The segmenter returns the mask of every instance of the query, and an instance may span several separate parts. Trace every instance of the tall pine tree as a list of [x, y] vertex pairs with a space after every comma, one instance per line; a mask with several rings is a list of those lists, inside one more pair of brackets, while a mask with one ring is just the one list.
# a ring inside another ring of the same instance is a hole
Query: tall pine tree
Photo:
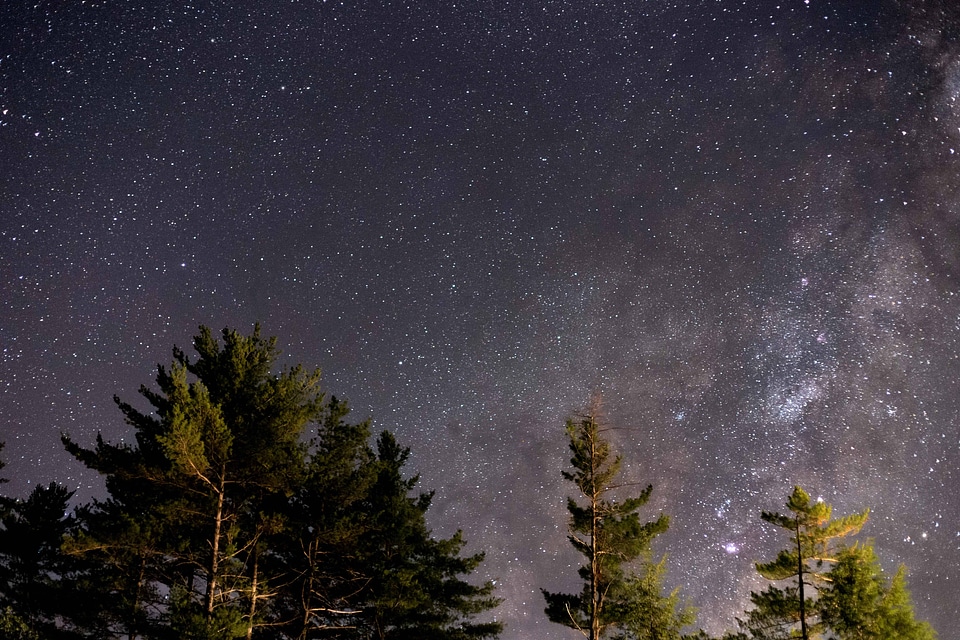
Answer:
[[274, 601], [275, 614], [285, 622], [279, 627], [285, 638], [335, 637], [356, 627], [357, 616], [361, 613], [358, 599], [369, 579], [359, 568], [359, 546], [369, 529], [363, 507], [376, 477], [376, 458], [368, 443], [370, 436], [369, 422], [351, 424], [346, 421], [347, 404], [333, 397], [311, 443], [304, 480], [292, 497], [287, 514], [287, 527], [285, 533], [272, 538], [274, 558], [283, 565], [287, 582]]
[[[796, 486], [787, 503], [791, 515], [763, 512], [762, 519], [789, 531], [790, 545], [772, 562], [756, 564], [758, 571], [766, 579], [790, 582], [783, 587], [772, 585], [762, 592], [750, 594], [754, 607], [740, 623], [741, 629], [756, 640], [784, 640], [792, 638], [828, 638], [832, 640], [934, 640], [936, 634], [926, 622], [916, 621], [905, 580], [905, 568], [901, 566], [892, 579], [886, 578], [871, 544], [849, 543], [846, 538], [859, 532], [867, 520], [869, 510], [833, 520], [831, 506], [819, 500], [813, 501], [800, 487]], [[746, 638], [744, 633], [733, 637]]]
[[363, 625], [366, 631], [362, 637], [374, 640], [470, 640], [497, 637], [503, 628], [499, 621], [478, 622], [475, 617], [496, 607], [500, 601], [492, 595], [493, 585], [490, 581], [476, 586], [460, 577], [473, 573], [483, 559], [483, 553], [466, 556], [461, 555], [465, 543], [459, 530], [450, 539], [434, 539], [426, 524], [426, 514], [433, 496], [433, 492], [411, 495], [420, 477], [403, 478], [402, 470], [410, 454], [409, 449], [401, 447], [390, 432], [382, 432], [377, 440], [376, 476], [363, 508], [369, 529], [359, 546], [363, 571], [371, 579], [361, 596]]
[[[249, 337], [225, 328], [220, 341], [204, 326], [193, 342], [198, 357], [192, 360], [176, 348], [171, 368], [158, 367], [157, 390], [140, 389], [154, 410], [148, 414], [117, 400], [129, 424], [134, 427], [137, 446], [107, 444], [99, 437], [95, 450], [85, 450], [65, 437], [68, 450], [90, 467], [105, 474], [112, 501], [99, 505], [88, 519], [91, 526], [77, 541], [74, 549], [102, 553], [108, 549], [113, 560], [126, 559], [151, 570], [151, 576], [169, 595], [171, 606], [164, 610], [162, 623], [182, 637], [203, 639], [249, 637], [260, 616], [258, 592], [264, 581], [258, 560], [261, 540], [277, 522], [273, 513], [299, 485], [307, 449], [301, 440], [307, 425], [323, 412], [318, 373], [294, 367], [275, 375], [272, 370], [277, 355], [276, 340], [261, 338], [258, 326]], [[117, 574], [110, 580], [125, 585], [121, 600], [131, 632], [147, 622], [136, 618], [152, 585]], [[146, 533], [147, 547], [135, 548], [130, 536]], [[119, 571], [131, 571], [130, 566], [116, 562]], [[147, 566], [159, 558], [163, 566]]]
[[821, 500], [814, 500], [798, 485], [793, 491], [786, 504], [789, 514], [762, 511], [761, 519], [786, 531], [789, 537], [789, 546], [780, 552], [775, 560], [765, 563], [757, 563], [756, 567], [761, 576], [774, 582], [789, 581], [783, 588], [772, 585], [762, 592], [750, 594], [754, 608], [740, 624], [756, 638], [773, 639], [799, 637], [805, 640], [815, 637], [825, 626], [820, 619], [817, 603], [818, 592], [831, 582], [828, 573], [836, 562], [839, 542], [846, 536], [859, 532], [867, 520], [870, 510], [837, 519], [832, 519], [832, 507]]
[[551, 621], [576, 629], [590, 640], [613, 636], [620, 638], [679, 638], [681, 628], [692, 621], [692, 612], [678, 603], [677, 592], [664, 597], [662, 583], [663, 565], [651, 562], [650, 543], [654, 537], [667, 530], [670, 518], [662, 514], [655, 520], [641, 524], [638, 512], [648, 501], [653, 489], [651, 484], [636, 496], [620, 501], [613, 497], [621, 465], [621, 457], [613, 454], [610, 444], [603, 436], [598, 417], [599, 408], [595, 405], [587, 412], [566, 422], [573, 472], [562, 471], [563, 478], [574, 483], [580, 494], [579, 499], [569, 498], [567, 507], [570, 514], [570, 542], [586, 559], [578, 573], [584, 584], [579, 594], [555, 593], [543, 590], [547, 605], [545, 611]]

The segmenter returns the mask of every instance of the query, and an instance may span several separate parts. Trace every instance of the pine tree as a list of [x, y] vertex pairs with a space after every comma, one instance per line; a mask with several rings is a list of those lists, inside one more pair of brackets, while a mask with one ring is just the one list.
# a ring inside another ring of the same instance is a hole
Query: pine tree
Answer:
[[359, 547], [361, 573], [369, 577], [370, 582], [361, 595], [361, 626], [366, 629], [362, 637], [377, 640], [467, 640], [497, 637], [502, 630], [501, 622], [476, 622], [475, 617], [491, 610], [501, 602], [493, 596], [493, 582], [475, 585], [461, 578], [474, 572], [484, 558], [483, 552], [468, 556], [461, 555], [465, 543], [459, 531], [448, 539], [434, 539], [426, 525], [426, 513], [432, 501], [433, 492], [411, 496], [420, 477], [403, 478], [402, 470], [410, 454], [409, 449], [401, 447], [390, 432], [384, 431], [377, 439], [376, 476], [360, 510], [368, 528]]
[[[0, 638], [7, 640], [40, 640], [39, 634], [31, 628], [11, 606], [7, 605], [0, 613]], [[4, 496], [0, 498], [0, 519], [4, 518], [9, 512], [10, 508], [15, 502]], [[9, 589], [9, 583], [0, 583], [0, 594], [7, 593]], [[8, 582], [10, 575], [0, 568], [0, 575], [7, 573], [5, 577]], [[0, 458], [0, 471], [5, 467], [5, 462]], [[0, 478], [0, 485], [7, 482], [7, 478]], [[0, 442], [0, 452], [5, 446], [5, 442]]]
[[837, 541], [860, 530], [868, 518], [869, 510], [834, 520], [832, 516], [832, 507], [820, 500], [812, 501], [806, 492], [797, 485], [786, 503], [790, 516], [774, 512], [762, 512], [761, 519], [790, 532], [790, 546], [780, 552], [775, 560], [767, 563], [757, 563], [756, 568], [763, 577], [772, 581], [792, 581], [785, 588], [771, 586], [763, 592], [750, 594], [754, 607], [742, 624], [755, 638], [774, 639], [794, 637], [792, 632], [798, 628], [801, 639], [808, 640], [825, 627], [819, 620], [816, 602], [817, 592], [829, 583], [828, 573], [837, 561]]
[[880, 609], [880, 620], [878, 638], [885, 640], [936, 640], [937, 634], [928, 623], [916, 620], [909, 591], [906, 586], [906, 569], [902, 564], [892, 579], [889, 587], [884, 594]]
[[653, 538], [668, 529], [669, 518], [662, 514], [655, 520], [641, 524], [638, 511], [649, 501], [653, 488], [649, 485], [636, 496], [620, 501], [610, 496], [620, 471], [621, 457], [613, 455], [609, 442], [602, 437], [596, 407], [566, 423], [573, 472], [562, 471], [563, 478], [575, 484], [581, 496], [580, 501], [569, 497], [567, 507], [570, 514], [570, 542], [587, 560], [578, 572], [585, 585], [579, 595], [543, 591], [547, 604], [545, 611], [550, 620], [578, 630], [590, 640], [598, 640], [603, 637], [658, 639], [679, 638], [679, 629], [692, 621], [692, 611], [679, 605], [677, 592], [667, 596], [662, 595], [663, 564], [653, 563], [650, 558], [650, 544]]
[[[111, 445], [99, 440], [91, 452], [64, 438], [68, 450], [84, 463], [106, 475], [117, 518], [145, 522], [162, 551], [164, 565], [154, 577], [169, 591], [172, 606], [164, 613], [167, 625], [183, 638], [224, 639], [251, 636], [258, 619], [264, 582], [258, 557], [261, 539], [278, 523], [273, 512], [300, 483], [306, 449], [301, 440], [307, 424], [323, 411], [318, 372], [308, 373], [298, 366], [274, 375], [271, 370], [277, 355], [276, 340], [260, 338], [259, 325], [249, 337], [225, 328], [220, 341], [204, 326], [194, 340], [195, 361], [175, 347], [172, 368], [158, 367], [158, 392], [141, 387], [141, 393], [155, 409], [145, 414], [127, 403], [117, 402], [135, 431], [137, 446]], [[119, 550], [116, 542], [120, 527], [87, 531], [87, 548], [94, 549], [98, 540]], [[125, 599], [135, 608], [136, 598], [128, 593]]]
[[52, 483], [46, 486], [37, 486], [25, 500], [6, 500], [6, 508], [0, 520], [0, 608], [6, 611], [4, 624], [25, 634], [35, 633], [41, 637], [52, 640], [84, 637], [77, 627], [75, 619], [83, 616], [84, 606], [88, 604], [87, 595], [72, 588], [74, 571], [69, 558], [62, 553], [62, 542], [74, 527], [74, 519], [69, 513], [69, 501], [73, 493], [61, 485]]
[[158, 530], [160, 520], [146, 508], [138, 518], [131, 514], [115, 498], [79, 506], [75, 513], [77, 526], [64, 545], [64, 551], [73, 558], [81, 581], [76, 588], [96, 595], [88, 609], [88, 626], [95, 630], [97, 638], [123, 638], [130, 640], [155, 636], [162, 625], [157, 613], [164, 608], [165, 600], [160, 584], [163, 580], [166, 557]]
[[830, 588], [823, 591], [818, 602], [818, 608], [822, 621], [839, 640], [933, 640], [936, 636], [929, 624], [915, 620], [909, 593], [905, 583], [905, 568], [901, 565], [891, 581], [886, 578], [871, 544], [856, 544], [841, 549], [837, 556], [836, 564], [829, 573]]
[[419, 478], [403, 478], [402, 471], [410, 450], [400, 447], [390, 432], [380, 434], [375, 451], [369, 446], [370, 423], [346, 423], [347, 405], [333, 397], [311, 445], [305, 482], [292, 501], [288, 525], [293, 535], [277, 541], [278, 555], [288, 567], [289, 587], [280, 593], [277, 610], [287, 623], [281, 626], [283, 638], [352, 638], [376, 640], [419, 638], [446, 640], [496, 638], [503, 626], [498, 622], [477, 622], [474, 617], [491, 611], [500, 601], [492, 596], [492, 583], [474, 585], [463, 578], [474, 572], [484, 555], [461, 556], [464, 543], [459, 532], [450, 539], [433, 539], [424, 519], [433, 494], [412, 495]]
[[0, 614], [0, 637], [4, 640], [41, 640], [40, 635], [27, 624], [11, 607], [6, 607]]
[[771, 580], [789, 580], [793, 583], [781, 588], [772, 585], [762, 592], [750, 594], [754, 607], [740, 625], [753, 638], [767, 640], [822, 637], [834, 640], [933, 640], [937, 636], [928, 624], [915, 619], [905, 581], [905, 570], [902, 566], [889, 581], [884, 574], [871, 543], [845, 543], [846, 537], [859, 532], [867, 520], [870, 510], [833, 520], [831, 507], [821, 501], [812, 502], [806, 492], [797, 486], [786, 504], [792, 515], [763, 512], [762, 519], [790, 531], [791, 545], [772, 562], [756, 564], [760, 574]]
[[359, 568], [359, 547], [369, 528], [363, 506], [376, 478], [376, 456], [369, 445], [370, 421], [352, 425], [345, 420], [348, 410], [346, 403], [332, 397], [312, 441], [304, 480], [292, 498], [288, 512], [287, 533], [272, 540], [276, 560], [284, 566], [287, 587], [278, 594], [274, 607], [279, 619], [286, 621], [281, 627], [285, 638], [335, 637], [338, 632], [355, 628], [361, 611], [359, 598], [369, 579]]

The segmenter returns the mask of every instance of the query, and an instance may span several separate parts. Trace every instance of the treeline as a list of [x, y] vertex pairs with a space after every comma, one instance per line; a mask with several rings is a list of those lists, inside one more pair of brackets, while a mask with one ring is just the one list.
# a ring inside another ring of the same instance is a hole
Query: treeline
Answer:
[[[796, 486], [786, 503], [787, 513], [761, 512], [761, 519], [783, 530], [785, 546], [774, 559], [754, 565], [761, 576], [772, 583], [763, 591], [751, 593], [752, 609], [736, 620], [737, 631], [725, 633], [720, 640], [934, 640], [937, 636], [927, 623], [916, 620], [905, 580], [905, 569], [902, 565], [891, 579], [884, 574], [870, 542], [851, 541], [868, 520], [869, 511], [834, 519], [830, 505], [812, 498], [801, 488]], [[711, 640], [704, 632], [681, 634], [695, 620], [694, 609], [682, 602], [678, 590], [667, 593], [663, 586], [665, 558], [654, 559], [649, 542], [669, 526], [667, 515], [641, 524], [638, 511], [651, 496], [652, 486], [629, 498], [616, 500], [626, 486], [618, 478], [621, 459], [613, 454], [595, 407], [567, 422], [573, 471], [562, 475], [577, 486], [579, 496], [568, 500], [570, 542], [586, 559], [579, 572], [584, 584], [580, 594], [544, 593], [549, 620], [575, 629], [588, 639], [613, 638], [625, 640]]]
[[[373, 439], [369, 422], [350, 423], [346, 403], [321, 393], [319, 372], [296, 367], [275, 373], [276, 339], [225, 329], [219, 338], [202, 326], [191, 357], [176, 347], [171, 367], [158, 366], [157, 388], [140, 387], [147, 411], [115, 399], [134, 435], [130, 442], [108, 443], [99, 436], [91, 449], [64, 435], [64, 446], [75, 458], [104, 477], [108, 497], [71, 509], [71, 492], [56, 483], [36, 488], [24, 501], [0, 497], [0, 640], [115, 639], [288, 639], [467, 640], [499, 637], [503, 626], [493, 618], [498, 602], [492, 583], [471, 579], [484, 554], [464, 555], [460, 532], [448, 539], [433, 538], [424, 521], [433, 493], [416, 492], [417, 477], [403, 474], [409, 452], [386, 430]], [[584, 556], [579, 594], [544, 592], [547, 618], [591, 639], [652, 640], [707, 639], [703, 632], [691, 632], [696, 614], [677, 591], [664, 588], [665, 558], [654, 558], [650, 542], [670, 525], [666, 515], [642, 523], [638, 512], [650, 498], [652, 485], [635, 494], [618, 487], [620, 458], [613, 453], [595, 410], [589, 410], [566, 423], [572, 458], [564, 477], [577, 488], [568, 502], [571, 544]], [[799, 486], [787, 501], [788, 514], [762, 513], [762, 519], [785, 530], [785, 549], [773, 560], [756, 567], [772, 586], [751, 596], [753, 605], [725, 640], [804, 638], [931, 640], [935, 635], [927, 624], [915, 621], [902, 567], [892, 578], [885, 576], [869, 543], [846, 541], [861, 529], [869, 513], [833, 519], [829, 505], [811, 499]]]
[[346, 404], [320, 393], [318, 372], [296, 367], [275, 374], [276, 340], [224, 330], [221, 340], [204, 327], [194, 339], [195, 358], [175, 348], [172, 367], [159, 366], [155, 389], [139, 389], [150, 411], [116, 400], [134, 434], [129, 443], [111, 444], [99, 437], [90, 449], [64, 435], [65, 448], [80, 462], [104, 476], [108, 497], [69, 511], [70, 492], [57, 484], [39, 488], [23, 501], [5, 501], [0, 532], [0, 597], [6, 613], [1, 637], [53, 639], [80, 638], [180, 639], [289, 638], [491, 638], [500, 633], [500, 623], [474, 619], [498, 605], [490, 583], [477, 585], [465, 580], [481, 561], [483, 555], [462, 555], [462, 538], [434, 539], [424, 522], [432, 494], [414, 493], [417, 477], [405, 477], [403, 469], [409, 453], [386, 431], [371, 445], [370, 424], [348, 422]]

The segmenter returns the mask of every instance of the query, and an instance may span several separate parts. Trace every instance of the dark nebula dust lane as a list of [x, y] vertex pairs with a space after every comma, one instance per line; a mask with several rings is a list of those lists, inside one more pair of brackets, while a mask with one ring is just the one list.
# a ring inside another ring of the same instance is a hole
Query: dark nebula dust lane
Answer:
[[759, 583], [752, 564], [782, 544], [758, 513], [781, 508], [795, 483], [834, 504], [837, 513], [873, 510], [863, 536], [873, 538], [885, 569], [906, 563], [917, 613], [950, 640], [960, 613], [960, 361], [960, 11], [950, 2], [783, 0], [779, 2], [566, 1], [493, 3], [200, 2], [166, 7], [124, 2], [3, 3], [0, 18], [0, 430], [13, 496], [56, 478], [86, 499], [102, 493], [100, 481], [62, 452], [61, 431], [82, 443], [131, 437], [111, 397], [133, 400], [176, 344], [187, 348], [198, 324], [249, 331], [257, 320], [280, 341], [286, 362], [323, 367], [327, 388], [413, 449], [410, 467], [436, 495], [430, 523], [441, 536], [462, 528], [471, 548], [488, 552], [481, 572], [497, 581], [506, 640], [565, 638], [567, 630], [546, 621], [540, 589], [571, 589], [578, 561], [566, 542], [564, 418], [600, 390], [631, 480], [656, 485], [649, 516], [665, 510], [673, 524], [655, 550], [669, 554], [669, 580], [699, 607], [698, 624], [713, 634], [732, 627]]

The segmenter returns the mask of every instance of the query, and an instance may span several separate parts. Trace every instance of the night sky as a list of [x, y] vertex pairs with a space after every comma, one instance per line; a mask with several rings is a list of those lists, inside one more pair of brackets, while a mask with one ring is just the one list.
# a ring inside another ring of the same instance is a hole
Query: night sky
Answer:
[[199, 324], [278, 335], [285, 363], [322, 367], [327, 388], [413, 449], [408, 470], [437, 493], [429, 522], [438, 536], [463, 528], [469, 551], [487, 550], [481, 575], [497, 580], [506, 640], [571, 638], [577, 634], [545, 620], [540, 588], [575, 590], [577, 557], [566, 541], [565, 418], [599, 390], [629, 481], [656, 485], [646, 517], [665, 511], [673, 522], [654, 550], [669, 554], [669, 580], [700, 608], [698, 624], [713, 633], [732, 627], [759, 583], [752, 565], [787, 543], [758, 513], [781, 508], [795, 483], [833, 503], [837, 514], [873, 509], [862, 538], [872, 538], [887, 570], [906, 562], [917, 612], [947, 640], [960, 639], [960, 187], [960, 12], [953, 3], [880, 0], [695, 0], [167, 2], [9, 0], [0, 4], [0, 423], [11, 496], [56, 478], [85, 499], [102, 494], [102, 483], [61, 450], [61, 431], [88, 445], [99, 430], [111, 441], [131, 436], [111, 396], [133, 401], [177, 345], [188, 348]]

